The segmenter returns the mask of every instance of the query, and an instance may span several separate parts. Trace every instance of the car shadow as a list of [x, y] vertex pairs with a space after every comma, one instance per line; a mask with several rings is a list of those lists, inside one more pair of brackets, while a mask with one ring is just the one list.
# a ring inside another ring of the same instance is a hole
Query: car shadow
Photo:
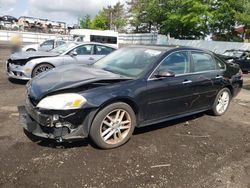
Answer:
[[[75, 141], [67, 142], [55, 142], [57, 141], [51, 139], [47, 139], [35, 136], [28, 132], [24, 129], [24, 132], [25, 134], [31, 141], [36, 143], [41, 146], [46, 147], [60, 149], [66, 149], [82, 147], [91, 145], [90, 146], [96, 149], [100, 149], [90, 140], [92, 139], [87, 138]], [[148, 126], [137, 128], [135, 130], [133, 134], [134, 136], [145, 133], [154, 131], [178, 124], [193, 120], [201, 117], [208, 113], [201, 113], [197, 114], [174, 120], [168, 121], [166, 121], [162, 123], [155, 124]]]
[[22, 85], [26, 85], [28, 81], [26, 80], [17, 80], [19, 79], [8, 78], [9, 81], [14, 84]]

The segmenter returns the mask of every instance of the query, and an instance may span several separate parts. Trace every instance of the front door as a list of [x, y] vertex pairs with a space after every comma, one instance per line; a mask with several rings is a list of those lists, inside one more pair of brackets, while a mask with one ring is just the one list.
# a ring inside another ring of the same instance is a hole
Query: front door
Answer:
[[189, 110], [189, 104], [193, 97], [192, 94], [192, 75], [189, 74], [190, 70], [190, 57], [188, 51], [178, 51], [180, 52], [175, 52], [165, 58], [158, 67], [155, 72], [162, 70], [168, 70], [174, 72], [175, 76], [171, 77], [161, 78], [155, 78], [154, 75], [155, 73], [152, 74], [147, 83], [147, 90], [146, 95], [147, 101], [146, 108], [146, 112], [143, 113], [146, 114], [145, 120], [151, 120], [162, 119], [168, 117], [185, 113]]
[[[94, 45], [90, 44], [85, 44], [87, 45], [82, 45], [77, 47], [73, 50], [72, 51], [76, 55], [71, 56], [72, 60], [77, 63], [82, 64], [93, 64], [95, 61], [94, 49]], [[68, 54], [72, 54], [71, 52]]]

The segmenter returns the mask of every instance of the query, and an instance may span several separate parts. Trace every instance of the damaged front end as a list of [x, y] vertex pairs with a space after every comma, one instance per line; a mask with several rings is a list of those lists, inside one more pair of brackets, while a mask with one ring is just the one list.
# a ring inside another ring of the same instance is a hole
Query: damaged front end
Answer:
[[83, 126], [89, 124], [89, 120], [91, 116], [91, 111], [87, 109], [86, 110], [82, 109], [68, 110], [48, 110], [38, 108], [33, 105], [29, 98], [27, 98], [25, 106], [18, 107], [19, 112], [20, 116], [20, 120], [22, 127], [30, 133], [34, 135], [39, 137], [44, 138], [54, 139], [59, 142], [86, 138], [88, 134], [88, 126]]
[[[27, 93], [25, 106], [19, 107], [20, 118], [22, 127], [32, 134], [39, 137], [54, 139], [60, 142], [70, 140], [81, 139], [87, 137], [89, 132], [90, 127], [96, 113], [104, 102], [114, 95], [108, 91], [112, 90], [113, 86], [123, 81], [129, 80], [131, 78], [123, 77], [103, 70], [99, 70], [81, 66], [63, 66], [52, 70], [44, 74], [39, 75], [27, 83]], [[108, 93], [103, 97], [98, 97], [104, 93]]]
[[6, 63], [6, 69], [7, 73], [10, 78], [15, 78], [19, 79], [28, 80], [30, 79], [29, 74], [28, 76], [25, 70], [25, 67], [24, 66], [26, 65], [29, 60], [30, 59], [22, 59], [16, 60], [8, 59]]

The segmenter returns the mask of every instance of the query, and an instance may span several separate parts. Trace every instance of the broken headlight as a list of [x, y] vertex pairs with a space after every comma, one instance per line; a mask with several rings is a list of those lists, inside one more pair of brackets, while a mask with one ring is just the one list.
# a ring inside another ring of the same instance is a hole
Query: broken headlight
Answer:
[[39, 102], [37, 106], [37, 107], [45, 109], [60, 110], [79, 109], [82, 105], [86, 103], [87, 100], [82, 96], [78, 94], [72, 93], [68, 93], [66, 94], [59, 94], [46, 97]]

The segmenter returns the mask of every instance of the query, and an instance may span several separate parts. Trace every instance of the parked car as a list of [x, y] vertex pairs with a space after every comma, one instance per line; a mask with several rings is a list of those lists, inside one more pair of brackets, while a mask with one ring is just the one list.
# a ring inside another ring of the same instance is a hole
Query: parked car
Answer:
[[47, 40], [39, 44], [35, 43], [37, 44], [31, 44], [25, 45], [22, 47], [22, 51], [49, 51], [61, 45], [66, 43], [66, 41], [61, 39], [50, 39], [52, 40]]
[[244, 73], [248, 73], [250, 70], [250, 52], [248, 52], [246, 51], [241, 58], [235, 59], [233, 62], [239, 65], [242, 70]]
[[240, 57], [244, 54], [245, 50], [240, 50], [233, 49], [229, 50], [226, 50], [222, 55], [229, 57], [238, 58], [242, 58]]
[[115, 148], [127, 142], [133, 133], [135, 127], [141, 127], [182, 117], [209, 110], [215, 115], [219, 116], [224, 114], [227, 110], [231, 99], [238, 94], [243, 84], [241, 71], [237, 65], [229, 65], [212, 53], [200, 49], [180, 47], [156, 47], [142, 46], [138, 47], [129, 47], [120, 49], [101, 59], [91, 66], [76, 65], [62, 66], [40, 75], [31, 80], [27, 85], [26, 107], [19, 107], [22, 127], [28, 132], [39, 137], [54, 139], [60, 142], [65, 141], [90, 137], [97, 146], [104, 149]]
[[225, 51], [221, 57], [227, 61], [230, 62], [238, 64], [244, 73], [248, 73], [250, 70], [250, 51], [246, 50], [229, 50]]
[[83, 43], [71, 42], [60, 46], [54, 49], [49, 52], [22, 52], [16, 53], [11, 55], [6, 64], [8, 77], [11, 78], [23, 80], [28, 80], [41, 73], [49, 70], [55, 67], [63, 65], [80, 63], [81, 64], [92, 64], [101, 58], [115, 50], [116, 48], [101, 44], [89, 42], [90, 43]]

